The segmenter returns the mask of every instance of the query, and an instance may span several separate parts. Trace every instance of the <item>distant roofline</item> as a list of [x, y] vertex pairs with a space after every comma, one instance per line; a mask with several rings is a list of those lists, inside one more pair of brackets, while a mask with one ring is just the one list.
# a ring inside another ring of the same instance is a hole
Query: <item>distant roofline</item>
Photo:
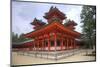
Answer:
[[12, 44], [18, 44], [16, 45], [22, 44], [33, 41], [33, 39], [31, 40], [29, 40], [21, 42], [12, 42]]

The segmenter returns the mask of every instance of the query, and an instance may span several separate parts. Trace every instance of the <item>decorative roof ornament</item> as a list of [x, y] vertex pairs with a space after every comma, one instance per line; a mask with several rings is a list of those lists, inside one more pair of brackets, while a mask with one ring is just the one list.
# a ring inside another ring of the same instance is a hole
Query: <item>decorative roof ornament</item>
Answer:
[[43, 17], [48, 20], [49, 23], [53, 18], [60, 19], [58, 20], [62, 21], [66, 18], [64, 13], [59, 10], [58, 8], [51, 6], [50, 10], [48, 11], [50, 12], [45, 13], [45, 17], [44, 15]]

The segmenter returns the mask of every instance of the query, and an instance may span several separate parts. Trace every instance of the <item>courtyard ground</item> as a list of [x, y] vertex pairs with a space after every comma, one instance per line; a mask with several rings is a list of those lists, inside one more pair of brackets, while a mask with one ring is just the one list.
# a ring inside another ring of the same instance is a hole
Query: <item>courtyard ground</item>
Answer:
[[[24, 65], [37, 64], [41, 64], [52, 63], [56, 63], [67, 62], [65, 63], [70, 62], [74, 62], [87, 61], [92, 61], [96, 60], [95, 57], [96, 56], [85, 56], [86, 52], [87, 51], [83, 51], [79, 53], [72, 56], [61, 59], [57, 60], [53, 60], [41, 58], [37, 58], [29, 56], [18, 55], [17, 52], [12, 52], [12, 65]], [[89, 51], [88, 50], [88, 52], [89, 52]]]

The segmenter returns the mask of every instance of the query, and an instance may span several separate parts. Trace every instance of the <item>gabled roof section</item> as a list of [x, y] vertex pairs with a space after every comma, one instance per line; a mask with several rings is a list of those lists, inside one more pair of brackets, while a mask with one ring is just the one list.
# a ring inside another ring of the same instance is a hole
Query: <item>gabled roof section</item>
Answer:
[[62, 19], [65, 19], [66, 18], [64, 13], [62, 12], [57, 8], [52, 6], [49, 11], [50, 12], [45, 13], [45, 14], [44, 18], [48, 19], [54, 15], [56, 14], [56, 15]]
[[74, 22], [76, 21], [70, 20], [67, 22], [63, 24], [66, 26], [70, 26], [71, 25], [76, 26], [78, 24]]
[[34, 25], [45, 25], [46, 23], [41, 20], [39, 20], [36, 18], [33, 20], [34, 21], [29, 24]]

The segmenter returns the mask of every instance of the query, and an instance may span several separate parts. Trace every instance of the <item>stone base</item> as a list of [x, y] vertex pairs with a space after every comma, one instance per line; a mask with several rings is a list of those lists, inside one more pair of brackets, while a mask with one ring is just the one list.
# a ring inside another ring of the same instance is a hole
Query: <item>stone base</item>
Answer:
[[76, 54], [81, 52], [81, 49], [74, 49], [72, 50], [57, 51], [50, 51], [52, 52], [44, 51], [20, 51], [16, 53], [19, 55], [30, 56], [31, 57], [42, 58], [54, 60], [57, 60], [62, 59], [67, 57], [72, 56]]

